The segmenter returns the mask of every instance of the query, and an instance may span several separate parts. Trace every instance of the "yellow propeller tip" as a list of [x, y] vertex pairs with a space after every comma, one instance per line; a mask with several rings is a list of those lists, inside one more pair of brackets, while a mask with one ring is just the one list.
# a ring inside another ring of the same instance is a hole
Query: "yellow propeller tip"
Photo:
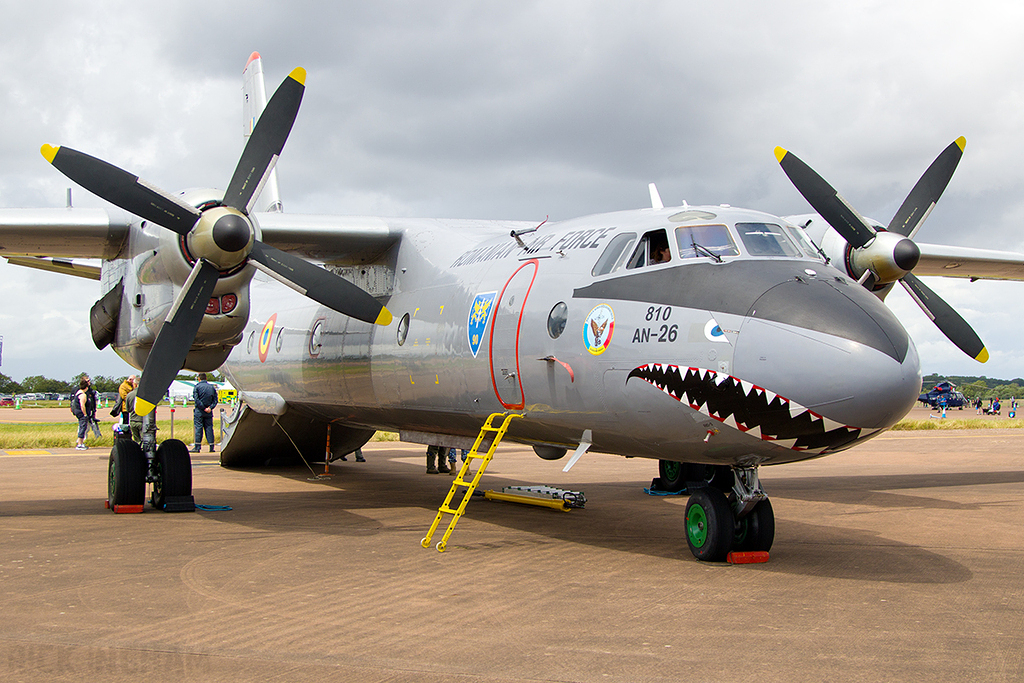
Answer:
[[984, 363], [989, 359], [989, 353], [986, 348], [981, 349], [983, 350], [974, 358], [979, 362]]
[[44, 144], [41, 148], [41, 153], [48, 162], [52, 164], [56, 155], [59, 150], [59, 146], [55, 147], [48, 144]]
[[781, 163], [784, 157], [788, 154], [787, 150], [779, 146], [775, 147], [775, 156], [778, 162]]
[[376, 320], [375, 319], [375, 324], [383, 326], [387, 326], [391, 324], [393, 317], [389, 310], [385, 307], [382, 308]]
[[304, 86], [306, 77], [306, 70], [301, 67], [296, 67], [288, 76]]
[[963, 152], [965, 148], [966, 144], [966, 140], [964, 136], [959, 136], [955, 141], [955, 142], [961, 150]]
[[149, 402], [137, 396], [135, 403], [135, 414], [142, 416], [147, 415], [155, 409], [155, 404]]

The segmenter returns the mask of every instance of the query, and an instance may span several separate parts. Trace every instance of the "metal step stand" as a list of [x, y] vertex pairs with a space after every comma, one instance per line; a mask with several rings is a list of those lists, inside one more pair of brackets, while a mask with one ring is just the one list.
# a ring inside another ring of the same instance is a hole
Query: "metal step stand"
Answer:
[[[432, 537], [446, 513], [453, 515], [442, 538], [436, 545], [437, 552], [444, 552], [449, 538], [457, 522], [463, 515], [468, 502], [472, 496], [498, 445], [504, 436], [512, 419], [524, 417], [520, 414], [492, 413], [483, 425], [473, 446], [461, 468], [425, 537], [421, 541], [422, 548], [430, 547]], [[490, 445], [484, 456], [477, 452], [487, 433], [495, 433]], [[457, 509], [449, 507], [459, 487], [467, 487], [464, 495]], [[471, 481], [465, 479], [474, 460], [481, 460], [480, 464]], [[499, 417], [505, 417], [500, 427], [493, 427], [493, 421]]]

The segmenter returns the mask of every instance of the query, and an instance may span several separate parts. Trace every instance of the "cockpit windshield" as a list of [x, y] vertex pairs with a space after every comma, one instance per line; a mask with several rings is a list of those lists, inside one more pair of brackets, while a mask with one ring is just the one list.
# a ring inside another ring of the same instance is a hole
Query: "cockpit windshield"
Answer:
[[823, 255], [815, 246], [810, 239], [801, 228], [789, 225], [784, 225], [788, 235], [794, 240], [805, 254], [809, 257], [818, 260], [823, 259]]
[[801, 252], [786, 234], [782, 227], [778, 225], [765, 223], [737, 223], [736, 227], [747, 252], [754, 256], [801, 257]]
[[718, 224], [706, 225], [684, 226], [676, 228], [675, 233], [681, 259], [712, 257], [717, 260], [724, 256], [737, 256], [739, 252], [726, 226]]

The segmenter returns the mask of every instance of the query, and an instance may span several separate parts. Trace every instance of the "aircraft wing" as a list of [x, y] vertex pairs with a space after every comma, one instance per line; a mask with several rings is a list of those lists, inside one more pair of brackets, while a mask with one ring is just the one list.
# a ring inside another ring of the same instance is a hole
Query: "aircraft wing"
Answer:
[[1020, 253], [954, 246], [928, 244], [917, 242], [921, 255], [918, 264], [914, 269], [914, 275], [969, 278], [973, 280], [978, 279], [1005, 280], [1024, 280], [1024, 254]]
[[[42, 268], [44, 263], [35, 258], [18, 257], [45, 257], [63, 259], [114, 259], [120, 255], [127, 242], [130, 218], [127, 214], [103, 209], [69, 208], [65, 209], [0, 209], [0, 256], [17, 259], [19, 265]], [[339, 263], [364, 263], [378, 258], [399, 240], [401, 231], [390, 226], [383, 218], [373, 218], [267, 213], [256, 216], [265, 242], [282, 250]]]
[[129, 220], [127, 216], [101, 209], [69, 208], [65, 209], [0, 209], [0, 256], [45, 256], [49, 257], [113, 259], [120, 253], [126, 242], [129, 231]]
[[387, 251], [400, 239], [402, 231], [382, 218], [292, 214], [282, 213], [262, 213], [254, 216], [261, 229], [264, 242], [284, 251], [337, 264], [352, 264], [373, 262]]

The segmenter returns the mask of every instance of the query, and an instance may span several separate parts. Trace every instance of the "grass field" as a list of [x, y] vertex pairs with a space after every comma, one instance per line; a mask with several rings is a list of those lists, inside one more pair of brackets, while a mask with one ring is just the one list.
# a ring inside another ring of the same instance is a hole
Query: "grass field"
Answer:
[[1024, 419], [991, 417], [993, 418], [955, 418], [903, 419], [892, 428], [896, 431], [931, 430], [995, 429], [1005, 429], [1024, 428]]
[[[60, 448], [70, 448], [75, 446], [77, 434], [77, 425], [73, 423], [1, 423], [0, 428], [0, 450]], [[91, 447], [110, 449], [113, 444], [113, 420], [99, 422], [102, 438], [96, 439], [91, 431], [87, 432], [86, 444]], [[193, 438], [193, 425], [191, 417], [175, 419], [173, 437], [191, 445]], [[171, 420], [158, 420], [158, 441], [172, 438], [171, 429]], [[398, 435], [391, 432], [378, 432], [371, 441], [398, 441]], [[216, 442], [220, 443], [220, 416], [214, 416], [214, 433]]]
[[[76, 442], [77, 425], [73, 423], [27, 423], [0, 423], [0, 450], [63, 448], [73, 447]], [[931, 417], [927, 419], [904, 419], [893, 427], [893, 431], [989, 429], [1024, 428], [1024, 419], [996, 418], [952, 418], [940, 419]], [[99, 448], [111, 448], [113, 443], [113, 420], [100, 421], [101, 438], [97, 439], [89, 432], [86, 440], [87, 446]], [[173, 436], [191, 445], [193, 436], [191, 415], [175, 419]], [[158, 420], [158, 441], [171, 438], [171, 419]], [[371, 441], [398, 441], [398, 435], [392, 432], [378, 432]], [[214, 419], [215, 440], [220, 443], [220, 420], [218, 414]]]

